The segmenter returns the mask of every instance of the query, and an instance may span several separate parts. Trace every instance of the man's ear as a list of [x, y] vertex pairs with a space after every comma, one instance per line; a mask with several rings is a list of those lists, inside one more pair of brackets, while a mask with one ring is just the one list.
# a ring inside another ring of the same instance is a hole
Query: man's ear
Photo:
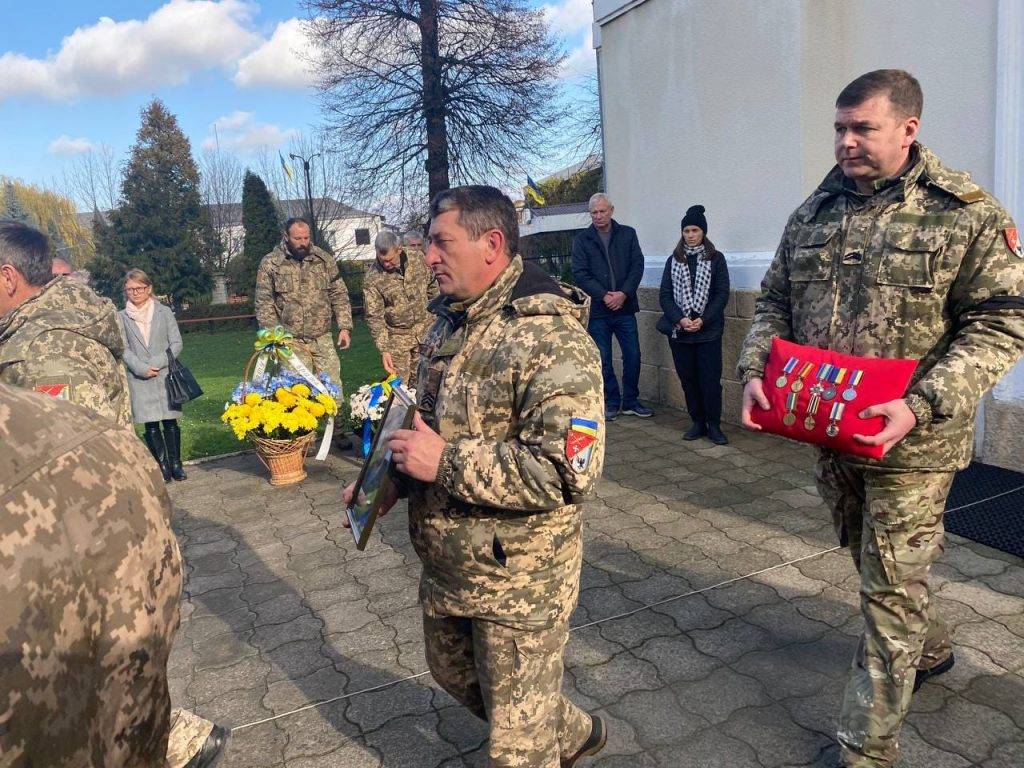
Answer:
[[12, 265], [4, 264], [0, 266], [0, 289], [6, 296], [13, 296], [17, 291], [21, 278], [19, 272]]
[[486, 249], [485, 258], [487, 264], [490, 265], [505, 255], [505, 240], [504, 235], [500, 229], [492, 229], [484, 235]]
[[916, 140], [919, 133], [920, 125], [920, 121], [918, 117], [911, 117], [906, 119], [904, 126], [904, 146], [909, 147]]

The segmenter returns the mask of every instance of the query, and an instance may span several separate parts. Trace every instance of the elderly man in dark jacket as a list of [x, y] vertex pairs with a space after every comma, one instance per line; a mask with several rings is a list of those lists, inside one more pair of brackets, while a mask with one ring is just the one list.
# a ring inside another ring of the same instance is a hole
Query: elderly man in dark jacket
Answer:
[[[600, 350], [604, 387], [606, 420], [615, 420], [621, 408], [623, 413], [643, 418], [653, 417], [653, 412], [639, 403], [639, 380], [641, 361], [636, 315], [639, 309], [637, 291], [644, 271], [644, 258], [634, 228], [620, 224], [611, 218], [614, 208], [606, 194], [598, 193], [591, 197], [588, 206], [593, 224], [575, 238], [572, 251], [572, 268], [574, 280], [592, 299], [588, 330]], [[623, 360], [623, 384], [621, 393], [612, 362], [612, 337], [618, 338]]]

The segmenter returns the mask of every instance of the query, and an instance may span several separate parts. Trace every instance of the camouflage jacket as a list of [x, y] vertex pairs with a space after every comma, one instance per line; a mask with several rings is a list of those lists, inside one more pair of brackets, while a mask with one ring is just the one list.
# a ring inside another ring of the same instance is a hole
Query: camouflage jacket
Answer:
[[170, 717], [167, 663], [178, 622], [183, 573], [177, 541], [171, 527], [171, 506], [163, 480], [142, 442], [130, 431], [101, 420], [85, 408], [0, 384], [0, 595], [0, 765], [13, 768], [40, 766], [91, 766], [113, 768], [165, 765]]
[[261, 328], [271, 328], [279, 324], [298, 338], [313, 339], [331, 332], [332, 315], [340, 329], [352, 329], [351, 307], [347, 289], [334, 258], [319, 248], [313, 247], [310, 254], [301, 261], [289, 257], [285, 244], [281, 243], [262, 259], [257, 274], [254, 302], [257, 320]]
[[1011, 249], [1013, 221], [996, 200], [973, 183], [968, 174], [946, 168], [925, 146], [914, 144], [915, 164], [901, 177], [866, 197], [853, 191], [837, 166], [790, 218], [774, 260], [765, 277], [738, 367], [745, 379], [762, 373], [773, 336], [858, 356], [914, 358], [920, 361], [906, 399], [918, 419], [917, 426], [880, 461], [881, 465], [898, 468], [943, 469], [965, 466], [970, 459], [976, 408], [983, 395], [1024, 353], [1024, 260]]
[[363, 285], [365, 319], [375, 344], [382, 353], [390, 351], [388, 347], [389, 335], [398, 333], [422, 340], [434, 319], [428, 309], [428, 303], [439, 295], [436, 281], [426, 265], [420, 251], [403, 251], [399, 268], [391, 271], [384, 270], [376, 259], [367, 267]]
[[[582, 553], [580, 501], [592, 491], [602, 471], [604, 450], [603, 388], [599, 353], [584, 327], [589, 299], [581, 292], [559, 284], [534, 265], [525, 268], [518, 256], [482, 296], [466, 305], [439, 299], [431, 305], [439, 317], [426, 338], [419, 373], [419, 405], [424, 417], [447, 442], [434, 484], [414, 484], [409, 497], [410, 537], [424, 565], [419, 597], [428, 615], [454, 615], [484, 618], [515, 627], [536, 627], [567, 620], [577, 600]], [[596, 436], [589, 453], [576, 453], [571, 461], [570, 430], [578, 418], [590, 423]]]
[[124, 343], [118, 314], [112, 302], [95, 294], [89, 287], [62, 275], [48, 283], [39, 295], [23, 303], [0, 319], [0, 382], [48, 393], [87, 406], [101, 415], [125, 426], [131, 423], [130, 404], [123, 361]]

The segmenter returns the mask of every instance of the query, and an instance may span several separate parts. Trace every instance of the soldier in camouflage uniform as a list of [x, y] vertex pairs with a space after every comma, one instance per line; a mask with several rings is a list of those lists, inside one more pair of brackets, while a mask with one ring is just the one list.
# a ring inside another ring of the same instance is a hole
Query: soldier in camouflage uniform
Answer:
[[884, 416], [886, 426], [878, 436], [855, 438], [888, 449], [878, 462], [822, 450], [817, 469], [818, 487], [832, 510], [839, 541], [849, 546], [861, 578], [861, 605], [866, 625], [844, 696], [838, 732], [843, 764], [852, 768], [894, 765], [898, 754], [897, 736], [914, 690], [929, 677], [946, 671], [954, 663], [949, 637], [937, 615], [927, 586], [930, 567], [942, 550], [944, 505], [955, 471], [970, 461], [976, 408], [984, 393], [1019, 359], [1024, 349], [1024, 261], [1014, 225], [1006, 211], [965, 173], [949, 169], [916, 140], [922, 101], [919, 83], [904, 71], [882, 69], [854, 80], [838, 97], [836, 123], [836, 167], [791, 217], [766, 278], [738, 367], [745, 381], [743, 422], [751, 428], [750, 408], [767, 407], [761, 379], [773, 336], [844, 353], [877, 358], [908, 357], [920, 361], [905, 398], [862, 410], [861, 417]]
[[426, 339], [419, 371], [418, 406], [413, 430], [399, 431], [389, 445], [400, 473], [409, 478], [409, 532], [423, 566], [420, 588], [427, 660], [435, 681], [489, 725], [489, 765], [498, 768], [557, 768], [570, 766], [603, 748], [606, 737], [602, 719], [585, 714], [561, 694], [564, 647], [568, 637], [568, 620], [577, 600], [582, 557], [581, 502], [593, 489], [602, 470], [604, 429], [600, 356], [585, 328], [589, 299], [516, 256], [518, 229], [512, 201], [491, 187], [464, 187], [440, 193], [432, 203], [428, 260], [444, 297], [431, 305], [438, 317]]
[[307, 364], [328, 374], [335, 383], [341, 384], [340, 364], [331, 330], [332, 316], [339, 329], [337, 345], [344, 349], [349, 348], [352, 325], [351, 306], [346, 286], [333, 257], [310, 242], [310, 226], [302, 219], [290, 219], [286, 221], [283, 242], [263, 258], [257, 272], [254, 303], [257, 320], [261, 328], [272, 328], [280, 324], [311, 351], [308, 355], [298, 346], [295, 350]]
[[161, 768], [165, 763], [171, 714], [166, 668], [174, 633], [178, 627], [182, 566], [164, 481], [137, 436], [85, 408], [0, 384], [0, 543], [0, 749], [0, 765], [10, 768], [54, 766]]
[[[124, 344], [114, 304], [92, 292], [86, 285], [67, 276], [50, 277], [52, 267], [48, 239], [41, 233], [20, 223], [0, 222], [0, 381], [77, 403], [121, 426], [131, 425], [130, 405], [122, 356]], [[174, 709], [170, 717], [170, 738], [165, 744], [168, 768], [202, 768], [213, 763], [227, 739], [227, 730], [186, 710]], [[99, 587], [104, 600], [116, 593], [102, 592], [110, 585]], [[26, 583], [10, 583], [11, 589], [24, 588]], [[131, 443], [139, 444], [133, 433], [126, 431]], [[175, 599], [175, 617], [180, 590]], [[145, 765], [164, 765], [162, 761]]]
[[415, 386], [415, 369], [419, 361], [419, 346], [432, 322], [432, 316], [428, 310], [428, 303], [438, 295], [437, 284], [426, 264], [422, 253], [402, 248], [396, 234], [386, 230], [379, 232], [375, 242], [376, 260], [367, 268], [363, 285], [365, 318], [373, 340], [381, 354], [383, 367], [390, 374], [396, 374], [411, 386]]
[[8, 221], [0, 223], [0, 382], [48, 393], [83, 405], [121, 425], [130, 426], [131, 418], [126, 376], [123, 363], [124, 344], [115, 307], [109, 300], [99, 297], [85, 285], [67, 276], [51, 277], [51, 254], [48, 239], [40, 232], [23, 224]]

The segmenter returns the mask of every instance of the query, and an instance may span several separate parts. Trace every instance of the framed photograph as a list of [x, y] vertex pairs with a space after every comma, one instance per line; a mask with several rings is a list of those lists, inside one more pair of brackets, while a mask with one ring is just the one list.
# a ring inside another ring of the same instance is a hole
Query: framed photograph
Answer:
[[394, 466], [388, 444], [392, 435], [399, 429], [410, 429], [416, 409], [415, 402], [401, 386], [394, 386], [388, 400], [370, 451], [355, 485], [351, 504], [345, 510], [358, 550], [364, 549], [380, 510], [380, 503], [393, 483]]

